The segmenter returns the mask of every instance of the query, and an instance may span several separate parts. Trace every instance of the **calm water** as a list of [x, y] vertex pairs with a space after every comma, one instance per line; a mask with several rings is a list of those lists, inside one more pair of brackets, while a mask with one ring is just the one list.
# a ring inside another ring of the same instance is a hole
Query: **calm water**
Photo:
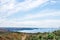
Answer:
[[51, 32], [59, 29], [55, 28], [37, 28], [39, 29], [29, 30], [25, 30], [19, 31], [17, 32], [21, 32], [32, 33], [43, 32]]
[[[43, 32], [50, 32], [60, 29], [60, 28], [4, 28], [4, 29], [15, 32], [21, 32], [32, 33]], [[0, 27], [0, 29], [1, 29], [1, 28]]]

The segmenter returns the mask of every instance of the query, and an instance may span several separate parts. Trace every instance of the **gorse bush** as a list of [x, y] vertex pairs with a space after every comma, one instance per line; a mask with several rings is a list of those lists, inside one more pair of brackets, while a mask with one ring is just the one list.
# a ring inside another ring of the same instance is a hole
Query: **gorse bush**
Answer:
[[50, 33], [48, 35], [48, 39], [53, 39], [55, 35]]

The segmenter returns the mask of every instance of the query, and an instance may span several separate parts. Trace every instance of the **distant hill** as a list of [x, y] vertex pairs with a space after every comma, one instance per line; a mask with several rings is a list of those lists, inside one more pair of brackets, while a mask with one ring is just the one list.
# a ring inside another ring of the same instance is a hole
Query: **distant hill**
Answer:
[[0, 32], [9, 32], [9, 31], [3, 28], [0, 28]]

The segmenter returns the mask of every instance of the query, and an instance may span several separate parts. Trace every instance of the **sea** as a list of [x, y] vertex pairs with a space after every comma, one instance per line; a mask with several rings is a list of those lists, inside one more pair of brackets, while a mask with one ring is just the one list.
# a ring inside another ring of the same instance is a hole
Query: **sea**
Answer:
[[[60, 30], [60, 28], [2, 28], [2, 29], [6, 30], [4, 29], [14, 32], [20, 32], [31, 33], [43, 32], [52, 32], [56, 30]], [[1, 29], [1, 28], [0, 27], [0, 29]]]

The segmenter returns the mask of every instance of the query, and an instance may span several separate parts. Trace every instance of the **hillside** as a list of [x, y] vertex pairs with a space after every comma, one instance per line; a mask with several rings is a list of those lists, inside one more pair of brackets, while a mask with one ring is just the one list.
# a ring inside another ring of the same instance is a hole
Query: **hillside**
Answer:
[[11, 32], [5, 31], [7, 32], [1, 32], [0, 30], [0, 40], [60, 40], [60, 30], [57, 30], [52, 32], [48, 32], [40, 33], [42, 32], [34, 33], [28, 33], [16, 32]]

